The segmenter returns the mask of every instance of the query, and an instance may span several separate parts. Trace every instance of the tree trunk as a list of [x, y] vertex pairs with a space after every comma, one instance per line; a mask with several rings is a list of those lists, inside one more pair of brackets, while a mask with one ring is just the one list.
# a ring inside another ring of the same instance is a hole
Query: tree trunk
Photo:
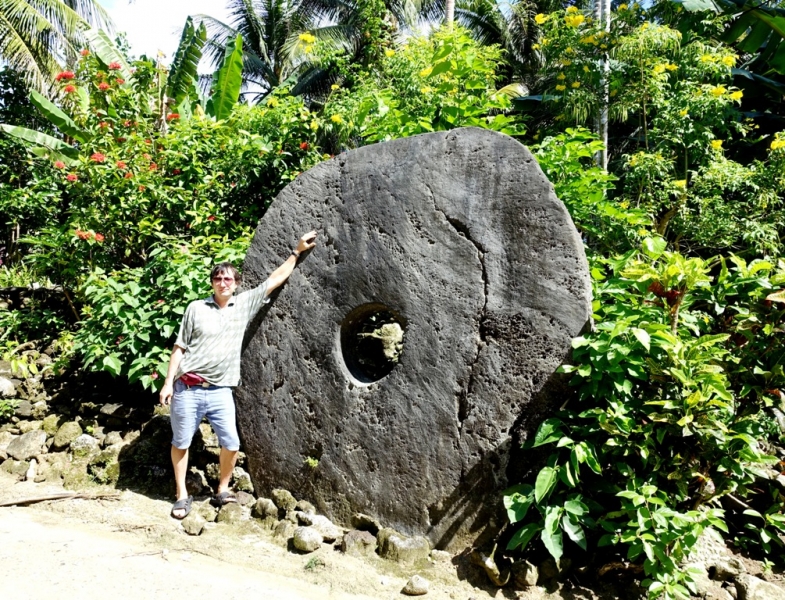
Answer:
[[455, 1], [453, 0], [445, 0], [445, 22], [448, 27], [452, 27], [454, 19], [454, 15]]
[[[607, 50], [602, 53], [599, 66], [601, 72], [600, 93], [601, 103], [595, 123], [596, 131], [603, 145], [603, 149], [595, 154], [595, 163], [601, 168], [607, 171], [608, 155], [609, 88], [609, 60]], [[610, 33], [611, 13], [611, 5], [610, 0], [593, 0], [593, 15], [596, 21], [601, 25], [601, 29], [608, 34]], [[606, 38], [606, 45], [610, 39]]]

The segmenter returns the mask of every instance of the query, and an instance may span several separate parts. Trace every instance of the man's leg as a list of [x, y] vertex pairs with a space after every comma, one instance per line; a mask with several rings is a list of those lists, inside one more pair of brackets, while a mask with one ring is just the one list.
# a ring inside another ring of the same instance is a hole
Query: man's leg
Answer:
[[220, 478], [217, 490], [217, 495], [228, 490], [229, 484], [231, 479], [232, 473], [236, 463], [238, 452], [237, 450], [231, 451], [221, 446], [219, 461], [220, 463]]
[[[174, 470], [176, 487], [176, 500], [186, 499], [188, 496], [186, 485], [186, 477], [188, 465], [188, 448], [180, 449], [173, 445], [171, 446], [171, 457]], [[178, 509], [173, 511], [173, 515], [179, 518], [185, 515], [185, 509]]]

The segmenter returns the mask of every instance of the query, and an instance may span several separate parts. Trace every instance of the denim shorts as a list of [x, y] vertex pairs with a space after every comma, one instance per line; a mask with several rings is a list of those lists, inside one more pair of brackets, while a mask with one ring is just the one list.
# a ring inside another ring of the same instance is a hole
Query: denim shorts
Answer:
[[173, 435], [172, 445], [180, 449], [187, 449], [203, 417], [207, 417], [218, 438], [220, 446], [230, 451], [239, 450], [239, 437], [237, 431], [235, 415], [235, 406], [231, 387], [210, 386], [206, 388], [199, 386], [187, 386], [178, 379], [174, 384], [170, 416]]

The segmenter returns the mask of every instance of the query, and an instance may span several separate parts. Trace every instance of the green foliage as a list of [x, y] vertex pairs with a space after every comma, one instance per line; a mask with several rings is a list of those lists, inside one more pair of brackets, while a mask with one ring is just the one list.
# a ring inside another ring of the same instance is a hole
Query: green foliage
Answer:
[[220, 120], [228, 118], [237, 101], [242, 83], [242, 73], [243, 57], [242, 46], [243, 42], [242, 36], [238, 34], [236, 38], [227, 44], [224, 61], [220, 69], [215, 73], [211, 90], [211, 94], [206, 106], [206, 113]]
[[198, 79], [198, 67], [206, 40], [206, 28], [202, 22], [198, 28], [194, 28], [192, 17], [189, 16], [186, 21], [176, 53], [168, 76], [166, 93], [173, 101], [174, 106], [178, 107], [191, 94]]
[[86, 366], [123, 376], [131, 383], [138, 381], [147, 389], [158, 389], [166, 374], [170, 352], [185, 308], [189, 302], [210, 295], [209, 273], [214, 263], [226, 261], [240, 264], [250, 242], [250, 231], [232, 240], [215, 236], [193, 237], [188, 244], [178, 239], [163, 240], [152, 248], [147, 263], [142, 267], [123, 269], [108, 273], [96, 268], [83, 284], [82, 293], [91, 303], [85, 310], [82, 326], [75, 336], [75, 348], [83, 357]]

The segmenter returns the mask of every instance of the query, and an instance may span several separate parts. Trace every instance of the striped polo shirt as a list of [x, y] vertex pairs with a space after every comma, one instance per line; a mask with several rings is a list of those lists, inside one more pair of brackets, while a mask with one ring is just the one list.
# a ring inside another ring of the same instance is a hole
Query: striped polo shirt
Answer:
[[260, 286], [233, 296], [222, 310], [212, 296], [191, 302], [186, 309], [175, 344], [185, 350], [176, 378], [188, 372], [198, 374], [212, 385], [233, 387], [239, 385], [242, 343], [246, 327], [258, 312], [264, 303], [268, 302], [267, 293], [268, 282], [264, 281]]

